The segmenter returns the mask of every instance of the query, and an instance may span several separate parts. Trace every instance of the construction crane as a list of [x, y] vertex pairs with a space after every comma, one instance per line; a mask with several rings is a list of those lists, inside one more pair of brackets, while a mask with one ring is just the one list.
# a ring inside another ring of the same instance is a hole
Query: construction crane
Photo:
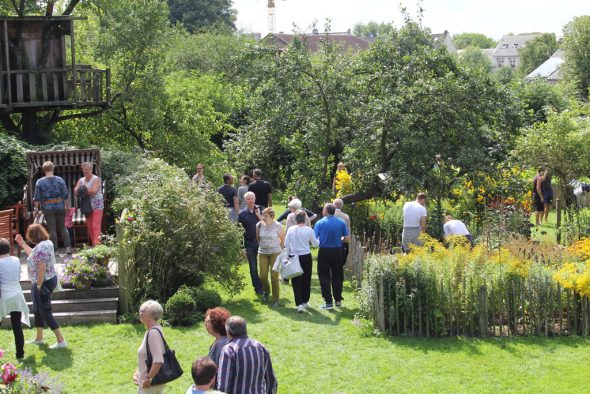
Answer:
[[267, 4], [268, 14], [268, 28], [270, 33], [276, 33], [276, 18], [275, 5], [275, 1], [273, 0], [268, 0], [268, 6]]

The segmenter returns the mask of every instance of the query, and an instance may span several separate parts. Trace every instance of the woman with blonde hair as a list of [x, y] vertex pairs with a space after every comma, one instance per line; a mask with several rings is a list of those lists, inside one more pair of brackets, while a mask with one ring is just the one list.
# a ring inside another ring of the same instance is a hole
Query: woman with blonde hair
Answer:
[[89, 215], [85, 215], [86, 224], [91, 246], [99, 245], [101, 242], [101, 228], [104, 206], [104, 201], [102, 189], [102, 183], [101, 178], [93, 174], [92, 170], [94, 165], [90, 162], [85, 162], [81, 164], [82, 171], [84, 175], [78, 182], [74, 190], [74, 195], [79, 196], [82, 185], [84, 186], [86, 195], [89, 197], [92, 211]]
[[20, 245], [28, 256], [27, 261], [28, 275], [32, 283], [31, 296], [33, 303], [33, 310], [35, 319], [36, 335], [34, 340], [27, 341], [27, 343], [39, 345], [44, 344], [43, 334], [45, 322], [56, 335], [57, 342], [48, 348], [52, 349], [63, 348], [68, 346], [54, 317], [52, 312], [51, 295], [59, 283], [55, 265], [56, 263], [53, 244], [49, 239], [49, 235], [42, 225], [38, 224], [33, 224], [28, 227], [26, 235], [27, 240], [35, 245], [32, 249], [23, 239], [19, 233], [15, 238], [16, 242]]
[[284, 244], [285, 232], [282, 225], [278, 222], [274, 220], [275, 214], [274, 209], [269, 207], [262, 210], [262, 220], [256, 226], [256, 233], [259, 244], [258, 256], [260, 280], [262, 281], [263, 289], [263, 301], [267, 301], [271, 286], [269, 285], [268, 276], [270, 271], [272, 287], [273, 308], [279, 306], [279, 279], [278, 272], [273, 271], [272, 268], [276, 259], [280, 253]]

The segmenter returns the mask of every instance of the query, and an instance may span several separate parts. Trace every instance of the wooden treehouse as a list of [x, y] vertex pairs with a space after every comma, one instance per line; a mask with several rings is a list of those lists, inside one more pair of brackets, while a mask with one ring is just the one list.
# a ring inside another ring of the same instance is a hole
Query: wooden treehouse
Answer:
[[43, 111], [94, 108], [107, 108], [111, 102], [110, 79], [110, 70], [95, 69], [88, 65], [76, 64], [74, 22], [78, 18], [71, 16], [44, 16], [18, 17], [0, 16], [0, 114], [24, 113], [32, 111]]

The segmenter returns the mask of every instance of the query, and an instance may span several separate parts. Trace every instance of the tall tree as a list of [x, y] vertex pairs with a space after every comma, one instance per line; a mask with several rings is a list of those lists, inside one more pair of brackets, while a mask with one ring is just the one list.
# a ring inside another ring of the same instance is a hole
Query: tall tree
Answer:
[[564, 78], [573, 85], [576, 95], [583, 100], [588, 100], [590, 84], [590, 51], [587, 49], [590, 48], [590, 16], [586, 15], [584, 16], [576, 17], [564, 27], [564, 33], [563, 46], [565, 53], [565, 62], [563, 66]]
[[353, 30], [353, 34], [358, 37], [365, 38], [383, 38], [389, 36], [393, 32], [394, 28], [393, 24], [384, 22], [379, 23], [377, 22], [371, 21], [366, 24], [358, 23], [354, 25]]
[[553, 54], [559, 47], [554, 33], [543, 33], [527, 43], [523, 48], [519, 49], [520, 61], [519, 69], [522, 75], [527, 75], [534, 70], [553, 55]]
[[458, 59], [459, 63], [463, 68], [473, 72], [487, 74], [492, 70], [492, 65], [490, 60], [483, 50], [477, 47], [467, 47], [460, 53]]
[[170, 20], [172, 23], [181, 22], [189, 32], [195, 32], [200, 31], [215, 26], [222, 26], [231, 30], [235, 30], [235, 24], [237, 12], [232, 7], [232, 0], [168, 0], [170, 15]]
[[484, 35], [480, 33], [461, 33], [453, 36], [453, 41], [457, 49], [464, 49], [468, 47], [475, 47], [483, 49], [490, 48], [494, 48], [496, 45], [496, 41], [491, 38]]

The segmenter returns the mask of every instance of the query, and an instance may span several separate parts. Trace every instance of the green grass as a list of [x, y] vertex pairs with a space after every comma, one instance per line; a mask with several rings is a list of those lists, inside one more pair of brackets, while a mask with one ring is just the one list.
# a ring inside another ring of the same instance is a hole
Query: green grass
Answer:
[[[549, 217], [547, 222], [544, 222], [539, 226], [532, 227], [531, 237], [534, 241], [538, 241], [542, 243], [553, 244], [557, 244], [556, 232], [556, 213], [554, 209], [549, 212]], [[531, 215], [531, 222], [534, 226], [535, 222], [535, 211]]]
[[[356, 393], [475, 392], [479, 393], [506, 392], [522, 393], [563, 392], [578, 393], [586, 390], [590, 383], [587, 367], [590, 363], [590, 339], [577, 337], [547, 339], [543, 338], [483, 339], [451, 338], [441, 339], [392, 338], [370, 335], [371, 328], [359, 328], [353, 322], [357, 308], [351, 288], [346, 288], [344, 309], [320, 312], [317, 308], [321, 301], [318, 282], [314, 278], [311, 304], [314, 308], [309, 313], [297, 314], [293, 307], [291, 286], [282, 286], [281, 301], [286, 305], [275, 310], [255, 299], [250, 286], [239, 295], [225, 302], [225, 307], [247, 319], [250, 336], [263, 342], [270, 351], [281, 393], [333, 393], [339, 391], [349, 394]], [[72, 326], [62, 328], [70, 348], [51, 351], [46, 347], [27, 346], [24, 364], [36, 371], [44, 370], [63, 381], [66, 393], [134, 393], [132, 375], [136, 366], [136, 352], [145, 330], [141, 325], [121, 324], [115, 325]], [[175, 350], [185, 370], [183, 377], [169, 385], [167, 393], [183, 393], [190, 384], [190, 364], [197, 356], [205, 355], [212, 340], [201, 324], [186, 328], [165, 327], [165, 334], [170, 345]], [[13, 361], [14, 347], [11, 330], [0, 330], [0, 347], [7, 350], [4, 360]], [[54, 338], [50, 332], [45, 332], [51, 344]], [[31, 339], [34, 330], [27, 330], [26, 337]]]

